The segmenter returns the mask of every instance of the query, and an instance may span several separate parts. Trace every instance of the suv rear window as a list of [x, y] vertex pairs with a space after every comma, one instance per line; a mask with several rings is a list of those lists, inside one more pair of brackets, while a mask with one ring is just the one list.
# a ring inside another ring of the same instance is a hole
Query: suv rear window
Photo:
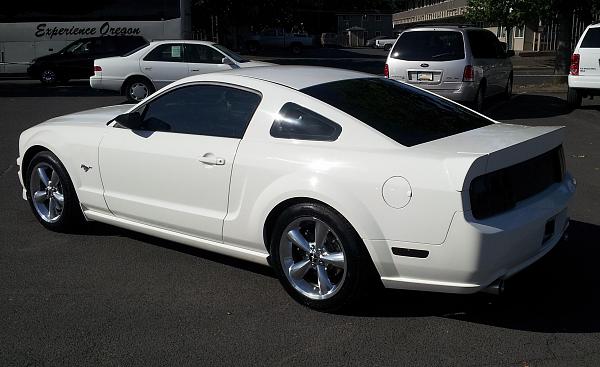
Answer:
[[600, 48], [600, 28], [589, 28], [582, 42], [580, 47], [583, 48]]
[[395, 45], [390, 57], [398, 59], [412, 61], [447, 61], [465, 59], [463, 36], [460, 32], [450, 31], [411, 31], [402, 33]]
[[365, 78], [344, 80], [321, 84], [302, 89], [302, 92], [318, 99], [354, 117], [404, 146], [411, 146], [431, 141], [492, 124], [490, 120], [471, 112], [461, 106], [411, 86], [392, 80], [381, 78]]

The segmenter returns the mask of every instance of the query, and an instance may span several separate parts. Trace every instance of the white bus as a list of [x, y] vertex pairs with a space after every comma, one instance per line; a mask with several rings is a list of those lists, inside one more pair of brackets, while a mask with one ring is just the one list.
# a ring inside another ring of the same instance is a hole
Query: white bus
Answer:
[[185, 39], [191, 37], [191, 9], [190, 0], [140, 0], [82, 1], [10, 0], [10, 6], [0, 10], [0, 74], [20, 74], [25, 72], [32, 59], [58, 51], [74, 40], [105, 35], [137, 35], [145, 37], [148, 41], [166, 39]]

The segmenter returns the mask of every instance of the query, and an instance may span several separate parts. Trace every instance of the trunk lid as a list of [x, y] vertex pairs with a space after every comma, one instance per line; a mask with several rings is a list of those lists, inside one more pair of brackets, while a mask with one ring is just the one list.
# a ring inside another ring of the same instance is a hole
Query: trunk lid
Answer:
[[497, 123], [418, 145], [411, 148], [420, 150], [424, 153], [429, 153], [443, 156], [449, 177], [457, 191], [468, 190], [471, 182], [475, 177], [520, 163], [541, 155], [561, 145], [564, 138], [564, 127], [547, 126], [543, 127], [535, 127]]

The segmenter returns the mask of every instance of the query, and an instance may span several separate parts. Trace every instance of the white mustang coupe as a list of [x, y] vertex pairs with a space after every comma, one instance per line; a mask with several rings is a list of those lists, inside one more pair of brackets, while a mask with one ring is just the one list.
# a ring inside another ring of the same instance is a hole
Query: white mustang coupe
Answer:
[[498, 123], [446, 99], [405, 84], [357, 72], [327, 68], [280, 66], [240, 69], [185, 78], [160, 90], [134, 107], [123, 105], [106, 107], [55, 118], [24, 131], [20, 136], [18, 165], [24, 195], [38, 221], [50, 230], [67, 231], [85, 220], [103, 222], [258, 263], [272, 265], [286, 290], [298, 301], [315, 309], [334, 310], [349, 304], [380, 283], [389, 288], [465, 293], [501, 288], [502, 281], [541, 258], [559, 242], [568, 224], [567, 204], [575, 192], [575, 181], [565, 170], [562, 147], [563, 127], [530, 127]]

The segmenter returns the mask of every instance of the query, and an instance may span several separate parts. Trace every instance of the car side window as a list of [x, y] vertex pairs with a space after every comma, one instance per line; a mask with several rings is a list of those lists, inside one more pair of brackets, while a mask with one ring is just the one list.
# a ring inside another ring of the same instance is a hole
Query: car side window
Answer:
[[205, 45], [197, 44], [186, 44], [185, 47], [186, 61], [192, 63], [221, 64], [223, 59], [224, 55], [219, 52], [211, 47]]
[[182, 44], [163, 44], [159, 45], [149, 52], [144, 59], [146, 61], [152, 61], [175, 62], [184, 62], [184, 53]]
[[249, 123], [261, 100], [261, 96], [257, 93], [235, 88], [217, 85], [193, 85], [178, 88], [151, 101], [144, 107], [141, 130], [152, 131], [162, 131], [175, 133], [201, 135], [242, 139]]
[[293, 103], [286, 103], [281, 109], [270, 130], [270, 135], [276, 138], [305, 140], [322, 141], [335, 141], [341, 133], [342, 127], [336, 123], [312, 111]]

